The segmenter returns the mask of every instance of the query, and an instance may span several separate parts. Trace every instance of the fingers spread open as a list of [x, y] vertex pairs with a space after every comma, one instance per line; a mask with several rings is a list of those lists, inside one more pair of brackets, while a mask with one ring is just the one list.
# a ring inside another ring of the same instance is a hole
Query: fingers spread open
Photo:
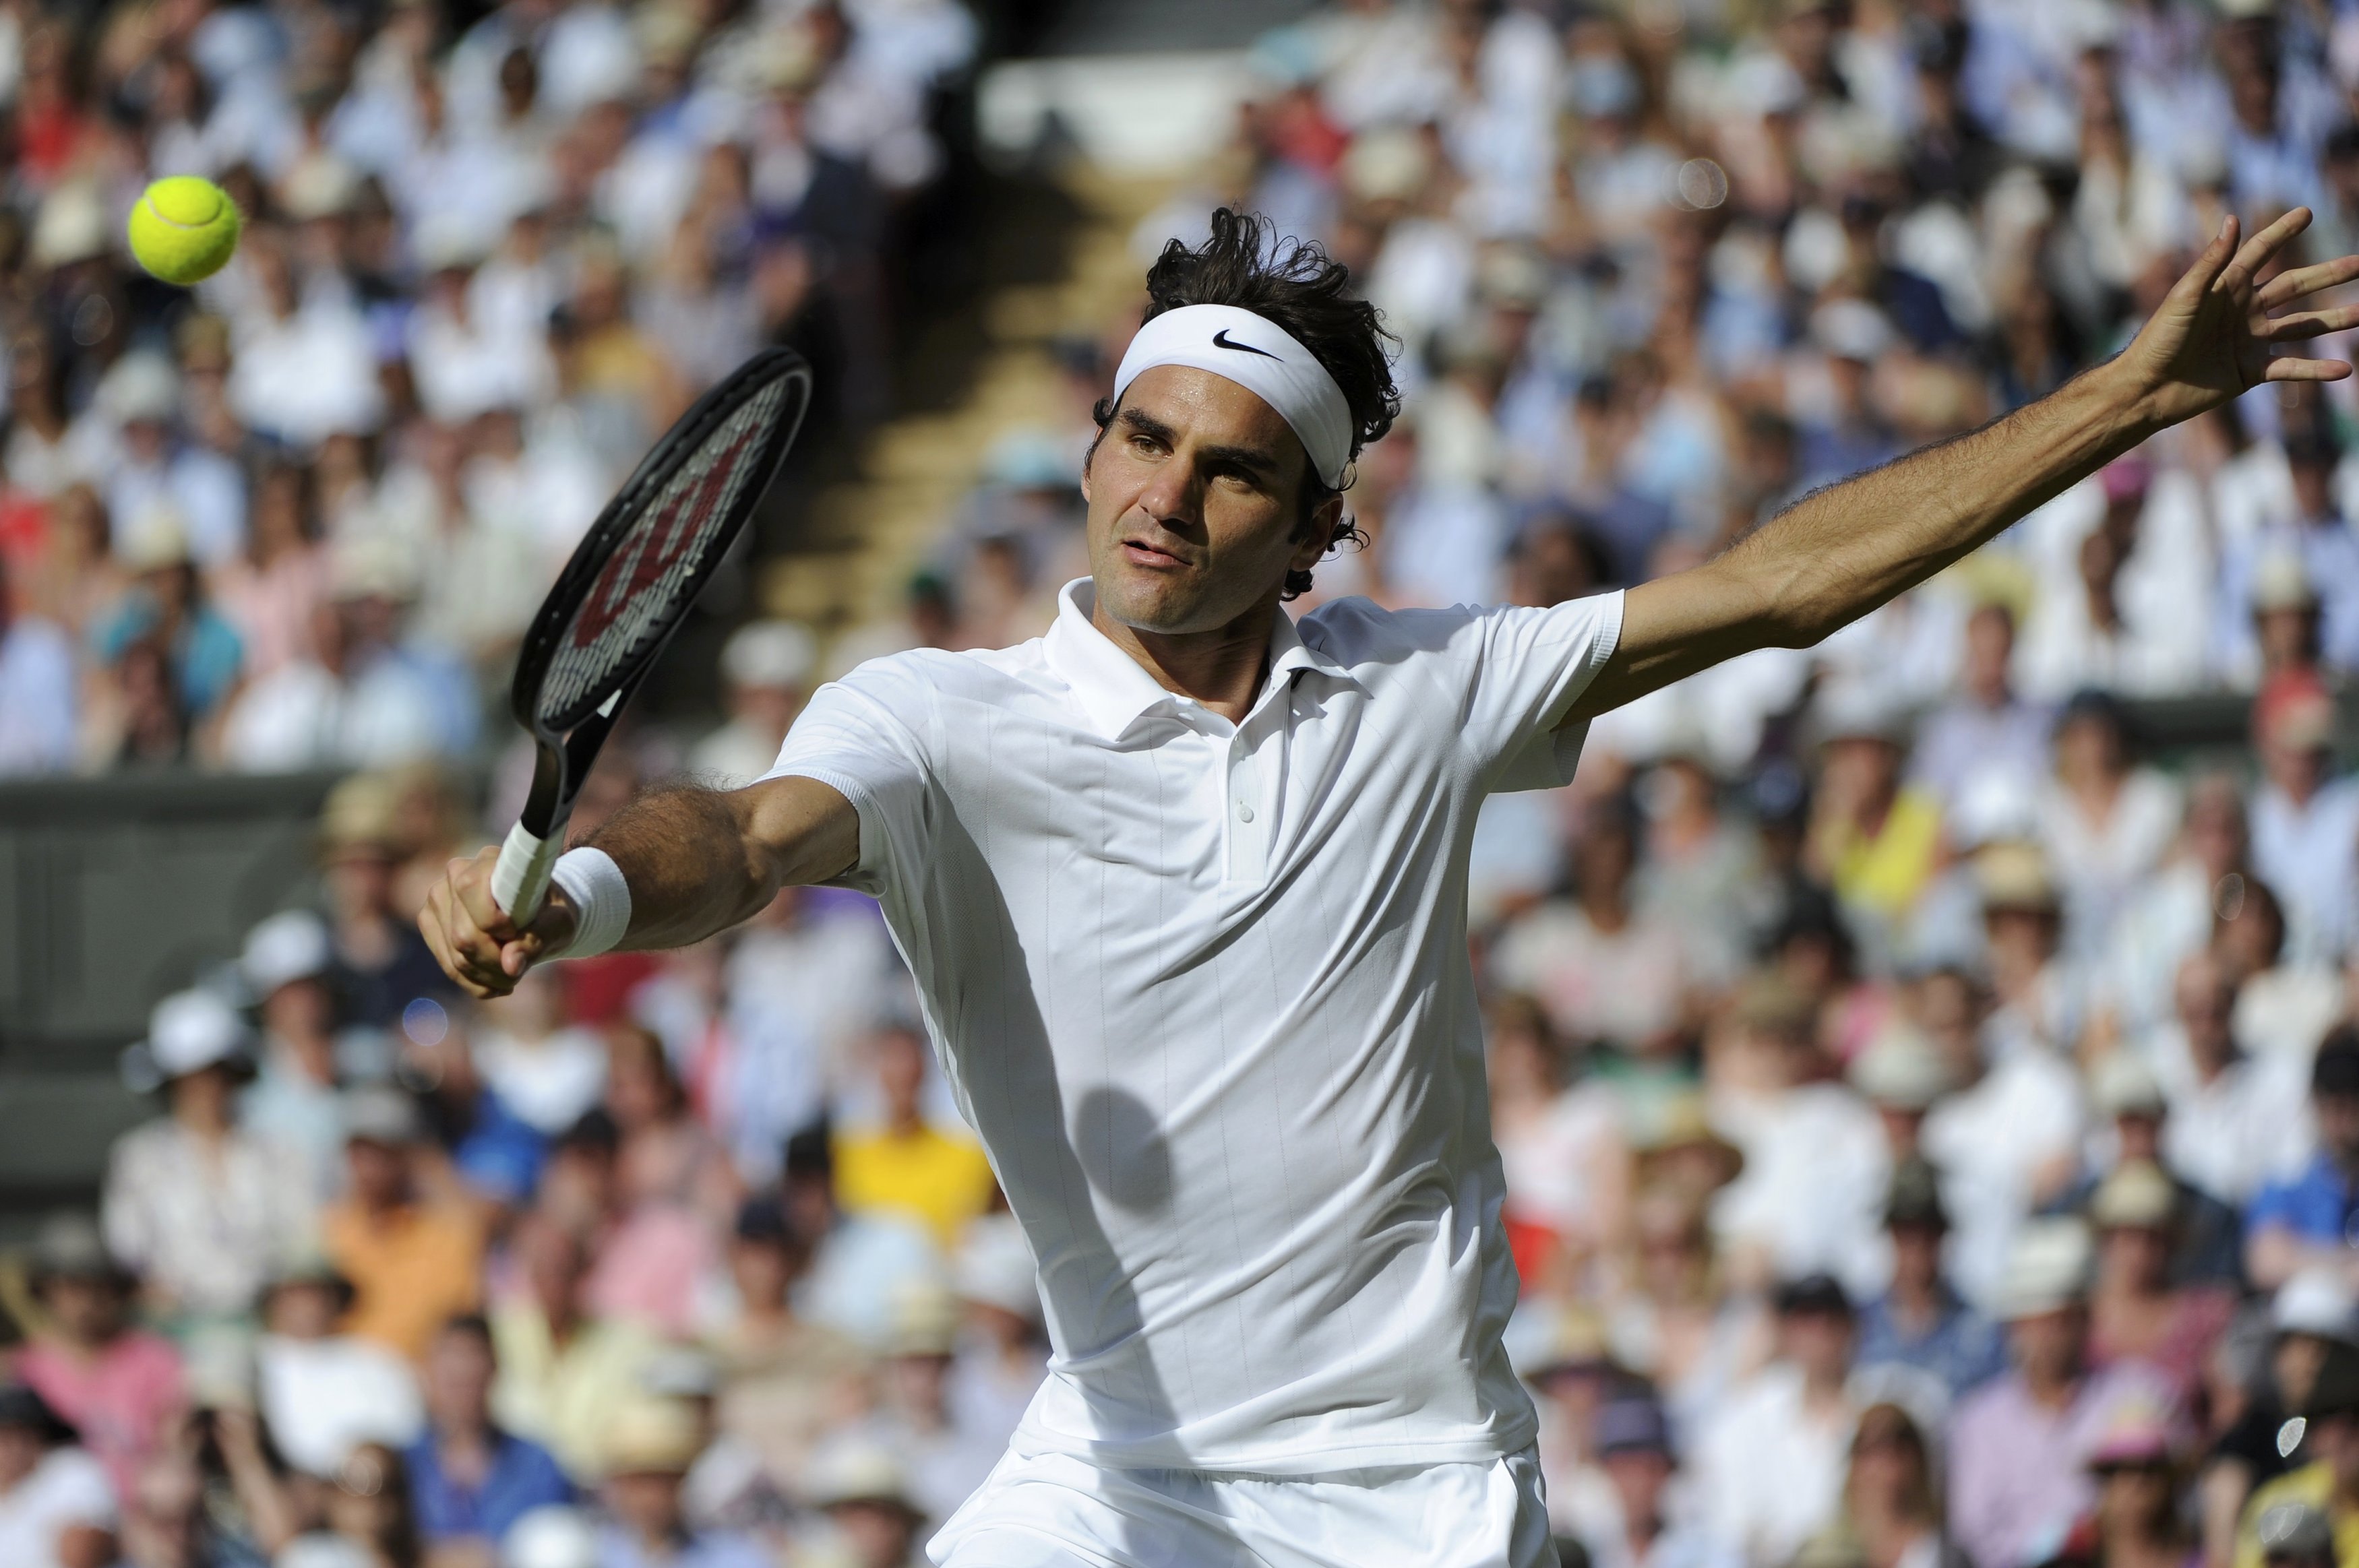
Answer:
[[2359, 279], [2359, 255], [2351, 255], [2288, 270], [2269, 280], [2256, 295], [2256, 303], [2264, 309], [2274, 309], [2308, 295]]
[[2265, 341], [2275, 342], [2297, 341], [2346, 330], [2359, 324], [2359, 306], [2344, 306], [2323, 310], [2264, 319], [2256, 329], [2255, 336]]
[[2234, 255], [2238, 227], [2237, 220], [2232, 215], [2224, 222], [2221, 230], [2198, 255], [2170, 292], [2175, 297], [2199, 296], [2218, 287], [2223, 268]]
[[2311, 215], [2307, 208], [2294, 208], [2249, 239], [2238, 251], [2233, 261], [2222, 272], [2215, 287], [2227, 292], [2235, 292], [2248, 286], [2260, 269], [2279, 248], [2309, 225]]
[[2346, 362], [2335, 360], [2315, 360], [2281, 355], [2268, 362], [2263, 379], [2271, 382], [2322, 382], [2344, 379], [2352, 374], [2352, 366]]

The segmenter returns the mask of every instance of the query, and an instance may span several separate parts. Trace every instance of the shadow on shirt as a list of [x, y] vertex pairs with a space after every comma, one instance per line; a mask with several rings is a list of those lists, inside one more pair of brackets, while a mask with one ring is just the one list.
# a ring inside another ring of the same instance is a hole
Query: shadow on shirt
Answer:
[[[990, 1002], [951, 1010], [946, 1024], [955, 1052], [962, 1040], [977, 1048], [960, 1064], [968, 1103], [1038, 1262], [1041, 1291], [1059, 1361], [1089, 1404], [1098, 1428], [1124, 1438], [1173, 1430], [1179, 1419], [1150, 1346], [1137, 1343], [1145, 1324], [1129, 1261], [1120, 1256], [1100, 1217], [1108, 1205], [1129, 1221], [1163, 1216], [1172, 1205], [1175, 1179], [1171, 1149], [1154, 1110], [1132, 1092], [1112, 1084], [1092, 1087], [1068, 1108], [1046, 1025], [1029, 985], [1022, 982], [993, 987]], [[1026, 964], [991, 866], [962, 824], [952, 817], [941, 824], [932, 849], [958, 863], [959, 909], [928, 908], [928, 921], [956, 919], [1002, 933], [1006, 950], [995, 957], [1011, 977], [1023, 977]], [[1122, 1544], [1151, 1559], [1173, 1545], [1140, 1519], [1136, 1539]], [[1205, 1490], [1194, 1492], [1196, 1531], [1204, 1529]], [[1041, 1137], [1038, 1130], [1054, 1127], [1061, 1136]]]

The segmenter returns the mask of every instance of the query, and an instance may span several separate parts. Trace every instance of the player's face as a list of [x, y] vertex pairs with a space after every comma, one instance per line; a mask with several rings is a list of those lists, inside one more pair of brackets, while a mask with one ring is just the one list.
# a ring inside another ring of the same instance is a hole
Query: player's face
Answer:
[[1299, 506], [1307, 456], [1289, 427], [1269, 405], [1236, 383], [1192, 367], [1158, 365], [1133, 381], [1084, 474], [1088, 539], [1099, 611], [1124, 625], [1168, 635], [1217, 631], [1275, 603], [1288, 570], [1310, 568], [1322, 557], [1341, 500], [1322, 503], [1306, 530]]

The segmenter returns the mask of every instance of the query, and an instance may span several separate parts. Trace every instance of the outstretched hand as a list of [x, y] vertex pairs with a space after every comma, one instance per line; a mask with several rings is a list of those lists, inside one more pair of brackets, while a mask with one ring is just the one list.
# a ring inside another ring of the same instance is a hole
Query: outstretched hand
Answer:
[[2359, 325], [2359, 304], [2317, 309], [2292, 309], [2321, 292], [2359, 278], [2359, 256], [2348, 256], [2282, 272], [2263, 284], [2255, 281], [2278, 252], [2312, 222], [2310, 210], [2297, 207], [2239, 245], [2239, 223], [2232, 215], [2121, 355], [2117, 367], [2131, 377], [2138, 411], [2158, 427], [2178, 423], [2225, 403], [2261, 382], [2332, 381], [2352, 374], [2348, 362], [2275, 355], [2275, 345], [2304, 341]]

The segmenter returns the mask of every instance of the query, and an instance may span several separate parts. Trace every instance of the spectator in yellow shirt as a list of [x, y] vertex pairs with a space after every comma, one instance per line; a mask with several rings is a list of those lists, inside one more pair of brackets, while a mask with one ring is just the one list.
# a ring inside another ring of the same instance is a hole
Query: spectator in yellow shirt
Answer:
[[2305, 1423], [2303, 1438], [2313, 1461], [2257, 1488], [2245, 1505], [2237, 1538], [2235, 1568], [2266, 1568], [2275, 1555], [2264, 1536], [2275, 1533], [2288, 1515], [2269, 1516], [2286, 1505], [2302, 1505], [2324, 1514], [2332, 1528], [2336, 1563], [2359, 1564], [2359, 1350], [2339, 1341], [2331, 1343], [2301, 1410]]
[[473, 1214], [460, 1206], [426, 1202], [419, 1194], [414, 1167], [423, 1127], [410, 1097], [386, 1085], [348, 1091], [342, 1105], [350, 1184], [348, 1197], [326, 1215], [322, 1229], [327, 1253], [354, 1292], [344, 1331], [383, 1344], [415, 1360], [434, 1331], [454, 1314], [476, 1310], [481, 1301], [482, 1234]]
[[1816, 871], [1831, 883], [1846, 910], [1875, 921], [1898, 922], [1913, 908], [1937, 871], [1941, 845], [1941, 816], [1938, 797], [1924, 788], [1902, 784], [1908, 729], [1903, 710], [1890, 696], [1854, 682], [1836, 686], [1818, 704], [1817, 722], [1821, 741], [1821, 767], [1807, 850]]
[[592, 1486], [606, 1472], [609, 1437], [622, 1412], [647, 1398], [647, 1373], [660, 1343], [632, 1322], [592, 1315], [584, 1296], [591, 1259], [581, 1240], [543, 1209], [521, 1216], [507, 1243], [516, 1289], [495, 1305], [489, 1319], [498, 1371], [491, 1394], [491, 1411], [499, 1427], [548, 1447], [578, 1485]]
[[953, 1246], [964, 1225], [988, 1208], [996, 1183], [979, 1143], [964, 1130], [948, 1131], [931, 1125], [923, 1114], [920, 1099], [929, 1056], [927, 1043], [912, 1029], [888, 1025], [871, 1039], [871, 1054], [885, 1104], [884, 1124], [875, 1130], [838, 1136], [834, 1149], [837, 1201], [847, 1213], [890, 1213], [921, 1222], [945, 1249]]

